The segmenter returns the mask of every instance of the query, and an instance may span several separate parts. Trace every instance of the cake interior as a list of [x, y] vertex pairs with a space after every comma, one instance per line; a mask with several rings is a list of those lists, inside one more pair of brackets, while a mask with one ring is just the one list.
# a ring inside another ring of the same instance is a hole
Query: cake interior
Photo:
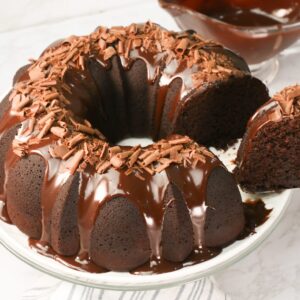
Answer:
[[227, 81], [217, 82], [214, 87], [208, 88], [203, 91], [196, 94], [191, 100], [187, 101], [184, 113], [179, 116], [175, 126], [175, 131], [182, 135], [187, 134], [192, 138], [201, 143], [207, 146], [212, 146], [223, 147], [233, 140], [242, 136], [244, 132], [249, 116], [249, 112], [254, 113], [258, 106], [261, 99], [261, 95], [265, 95], [267, 100], [267, 95], [263, 86], [257, 85], [256, 88], [250, 88], [251, 85], [255, 85], [257, 79], [246, 76], [241, 78], [231, 78]]
[[[258, 131], [251, 144], [251, 149], [247, 149], [247, 157], [243, 163], [243, 170], [236, 169], [236, 175], [238, 180], [246, 190], [253, 191], [280, 190], [286, 188], [294, 188], [300, 185], [300, 163], [299, 159], [300, 151], [300, 117], [298, 116], [292, 119], [286, 118], [280, 122], [273, 122], [265, 126]], [[242, 144], [240, 152], [244, 151], [247, 146]]]

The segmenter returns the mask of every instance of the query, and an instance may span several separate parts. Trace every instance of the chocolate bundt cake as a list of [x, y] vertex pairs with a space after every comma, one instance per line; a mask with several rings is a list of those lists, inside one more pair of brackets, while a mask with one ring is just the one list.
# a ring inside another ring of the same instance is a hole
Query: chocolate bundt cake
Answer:
[[246, 132], [238, 152], [237, 161], [237, 167], [235, 170], [235, 174], [238, 181], [243, 188], [248, 191], [255, 192], [272, 191], [276, 190], [300, 187], [300, 85], [285, 88], [282, 92], [277, 94], [256, 112], [249, 122]]
[[[172, 33], [148, 22], [144, 24], [110, 28], [99, 27], [89, 36], [73, 37], [57, 42], [48, 47], [37, 60], [17, 71], [13, 88], [0, 105], [0, 187], [8, 219], [22, 231], [59, 255], [78, 257], [83, 266], [89, 261], [109, 270], [131, 270], [153, 259], [180, 262], [187, 258], [195, 248], [221, 247], [235, 240], [245, 225], [240, 195], [234, 179], [217, 158], [205, 148], [197, 144], [194, 140], [210, 145], [220, 144], [242, 135], [247, 119], [268, 97], [266, 88], [260, 81], [252, 77], [244, 60], [215, 43], [204, 41], [194, 32]], [[138, 145], [134, 147], [120, 146], [116, 143], [127, 136], [152, 138], [159, 141], [145, 148]]]

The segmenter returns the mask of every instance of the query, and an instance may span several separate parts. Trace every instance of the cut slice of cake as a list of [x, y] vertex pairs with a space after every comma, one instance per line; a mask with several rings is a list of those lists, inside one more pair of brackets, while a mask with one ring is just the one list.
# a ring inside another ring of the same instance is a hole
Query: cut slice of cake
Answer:
[[300, 187], [300, 85], [294, 85], [286, 88], [277, 94], [258, 110], [250, 120], [248, 126], [237, 155], [237, 166], [235, 170], [236, 177], [243, 189], [252, 192], [260, 192]]

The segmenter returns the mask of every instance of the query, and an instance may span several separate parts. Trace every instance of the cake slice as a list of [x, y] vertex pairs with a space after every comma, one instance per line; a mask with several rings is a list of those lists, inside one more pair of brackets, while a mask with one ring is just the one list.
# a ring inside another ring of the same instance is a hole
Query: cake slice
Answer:
[[286, 88], [277, 94], [258, 110], [250, 120], [248, 126], [237, 155], [237, 166], [235, 170], [236, 177], [243, 189], [252, 192], [261, 192], [300, 187], [300, 85], [294, 85]]

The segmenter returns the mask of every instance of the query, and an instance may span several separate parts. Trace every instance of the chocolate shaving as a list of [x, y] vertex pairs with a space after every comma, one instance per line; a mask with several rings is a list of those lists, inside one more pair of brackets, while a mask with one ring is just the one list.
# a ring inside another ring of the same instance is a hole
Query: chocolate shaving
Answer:
[[85, 133], [92, 135], [94, 135], [96, 133], [95, 129], [79, 123], [78, 122], [75, 126], [75, 130]]
[[106, 142], [103, 146], [103, 147], [101, 151], [100, 158], [103, 159], [105, 155], [107, 150], [108, 150], [108, 146], [109, 147], [107, 143]]
[[79, 133], [80, 134], [77, 134], [73, 137], [67, 142], [68, 147], [71, 148], [75, 146], [77, 144], [86, 139], [86, 138], [83, 134]]
[[280, 104], [281, 110], [284, 115], [293, 115], [300, 114], [300, 85], [293, 85], [295, 86], [290, 86], [282, 90], [281, 92], [274, 95], [273, 98], [275, 100]]
[[16, 140], [13, 140], [12, 145], [13, 152], [18, 156], [20, 157], [24, 157], [27, 153], [29, 146], [24, 143], [22, 143]]
[[116, 54], [116, 52], [115, 48], [111, 47], [109, 47], [105, 49], [103, 53], [103, 57], [104, 61], [105, 61], [109, 60], [112, 56]]
[[150, 164], [155, 161], [157, 161], [160, 156], [160, 154], [158, 150], [154, 151], [153, 153], [146, 157], [142, 163], [142, 164], [144, 167], [149, 165]]
[[115, 147], [110, 147], [109, 150], [110, 157], [111, 157], [118, 153], [122, 151], [120, 146], [113, 146]]
[[161, 157], [164, 157], [171, 154], [173, 151], [173, 153], [178, 151], [182, 149], [183, 147], [183, 145], [180, 145], [176, 144], [178, 145], [174, 146], [162, 151], [160, 154]]
[[100, 38], [99, 41], [99, 46], [100, 50], [105, 50], [106, 48], [106, 41], [104, 39]]
[[184, 137], [180, 138], [172, 140], [169, 141], [169, 144], [174, 145], [181, 144], [190, 143], [192, 140], [188, 137]]
[[63, 145], [57, 145], [49, 147], [49, 151], [52, 157], [57, 158], [61, 158], [61, 159], [65, 158], [66, 160], [65, 156], [69, 151], [67, 147]]
[[139, 157], [139, 159], [143, 160], [149, 156], [155, 151], [153, 150], [147, 150], [143, 152]]
[[32, 81], [36, 81], [42, 78], [44, 78], [45, 74], [42, 69], [38, 66], [36, 66], [34, 67], [29, 69], [28, 74], [30, 78]]
[[47, 114], [38, 121], [38, 124], [42, 124], [41, 125], [45, 124], [48, 120], [53, 118], [55, 117], [55, 113], [54, 112], [50, 112]]
[[82, 70], [86, 69], [85, 68], [85, 63], [84, 56], [80, 55], [79, 57], [79, 61], [78, 62], [81, 69]]
[[23, 108], [28, 105], [31, 101], [30, 97], [21, 94], [17, 94], [12, 100], [12, 110], [20, 111]]
[[54, 118], [51, 118], [47, 120], [44, 125], [41, 131], [38, 133], [37, 138], [40, 139], [41, 139], [48, 133], [54, 122]]
[[48, 87], [57, 85], [57, 81], [55, 80], [46, 80], [48, 81], [44, 81], [40, 82], [40, 86], [43, 87]]
[[124, 54], [125, 50], [124, 49], [124, 42], [121, 40], [119, 40], [117, 48], [118, 53], [120, 54]]
[[71, 155], [74, 155], [72, 154], [76, 152], [76, 148], [74, 148], [70, 150], [65, 154], [64, 155], [62, 158], [63, 160], [67, 160], [70, 156], [71, 158]]
[[68, 130], [66, 128], [58, 127], [52, 127], [50, 131], [55, 135], [60, 138], [62, 138], [66, 137], [67, 133], [68, 135]]
[[185, 38], [183, 39], [181, 39], [176, 47], [176, 49], [175, 49], [177, 53], [180, 52], [178, 53], [183, 53], [188, 47], [189, 43], [189, 39]]
[[117, 169], [121, 167], [122, 165], [123, 167], [124, 161], [119, 157], [117, 156], [119, 155], [114, 155], [110, 160], [111, 165]]
[[134, 39], [132, 43], [132, 47], [135, 48], [140, 48], [142, 45], [142, 39]]
[[135, 164], [138, 159], [139, 156], [142, 150], [140, 147], [139, 149], [135, 150], [135, 151], [130, 157], [128, 162], [128, 166], [131, 167]]
[[117, 154], [117, 155], [120, 159], [124, 159], [128, 157], [133, 154], [133, 151], [131, 150], [127, 150], [129, 151], [124, 151]]

